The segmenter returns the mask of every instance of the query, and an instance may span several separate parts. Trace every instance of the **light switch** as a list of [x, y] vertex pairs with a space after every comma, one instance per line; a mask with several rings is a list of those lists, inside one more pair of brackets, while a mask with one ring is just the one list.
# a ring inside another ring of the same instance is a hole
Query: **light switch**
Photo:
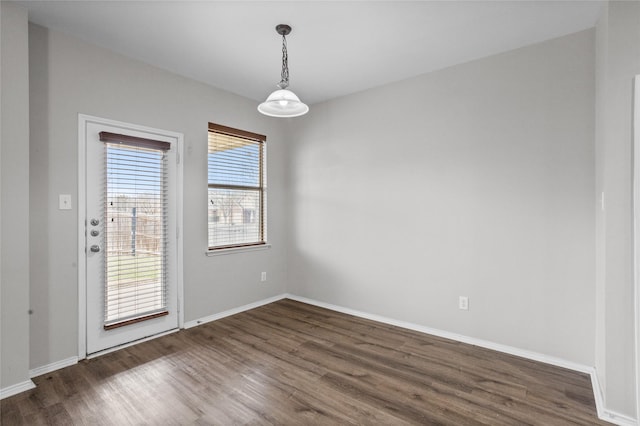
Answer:
[[71, 195], [69, 194], [59, 194], [59, 209], [62, 210], [69, 210], [72, 208], [71, 203]]

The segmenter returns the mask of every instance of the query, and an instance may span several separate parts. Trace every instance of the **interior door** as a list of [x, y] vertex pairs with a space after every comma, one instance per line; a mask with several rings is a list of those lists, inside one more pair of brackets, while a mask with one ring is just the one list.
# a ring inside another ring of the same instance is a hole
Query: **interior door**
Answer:
[[86, 353], [91, 354], [178, 328], [177, 255], [177, 188], [176, 169], [178, 140], [175, 136], [150, 129], [142, 130], [137, 126], [96, 121], [86, 121], [85, 129], [86, 153], [85, 205], [86, 315]]

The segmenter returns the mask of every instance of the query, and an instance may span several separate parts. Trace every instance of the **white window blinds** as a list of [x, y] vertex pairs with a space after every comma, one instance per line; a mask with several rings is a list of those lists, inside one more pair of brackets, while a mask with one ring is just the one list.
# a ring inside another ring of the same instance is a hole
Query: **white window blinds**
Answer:
[[225, 248], [264, 244], [266, 240], [265, 217], [266, 209], [265, 136], [227, 127], [209, 123], [208, 156], [208, 245], [210, 250]]
[[104, 142], [106, 179], [105, 186], [105, 263], [104, 328], [109, 329], [168, 314], [167, 307], [167, 214], [168, 210], [167, 183], [167, 151], [170, 147], [169, 143], [102, 132], [99, 139]]

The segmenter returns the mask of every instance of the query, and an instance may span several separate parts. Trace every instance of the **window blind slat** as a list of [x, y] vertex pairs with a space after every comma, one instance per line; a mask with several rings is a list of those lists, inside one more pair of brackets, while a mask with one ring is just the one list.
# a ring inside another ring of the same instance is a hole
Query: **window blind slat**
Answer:
[[125, 144], [119, 140], [114, 142], [106, 141], [105, 148], [106, 191], [105, 196], [105, 270], [106, 282], [105, 289], [104, 328], [108, 329], [154, 317], [167, 310], [167, 225], [166, 220], [168, 208], [167, 187], [167, 159], [163, 151], [170, 148], [164, 142], [152, 143], [128, 139]]

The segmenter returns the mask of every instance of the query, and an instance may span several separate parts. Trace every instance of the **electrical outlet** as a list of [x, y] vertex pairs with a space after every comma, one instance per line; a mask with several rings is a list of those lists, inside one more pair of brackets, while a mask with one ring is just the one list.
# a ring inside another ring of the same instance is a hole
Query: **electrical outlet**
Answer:
[[468, 310], [469, 308], [469, 306], [468, 297], [464, 296], [460, 296], [459, 299], [459, 309], [464, 310]]
[[263, 282], [267, 281], [267, 272], [262, 272], [261, 275], [261, 282]]

